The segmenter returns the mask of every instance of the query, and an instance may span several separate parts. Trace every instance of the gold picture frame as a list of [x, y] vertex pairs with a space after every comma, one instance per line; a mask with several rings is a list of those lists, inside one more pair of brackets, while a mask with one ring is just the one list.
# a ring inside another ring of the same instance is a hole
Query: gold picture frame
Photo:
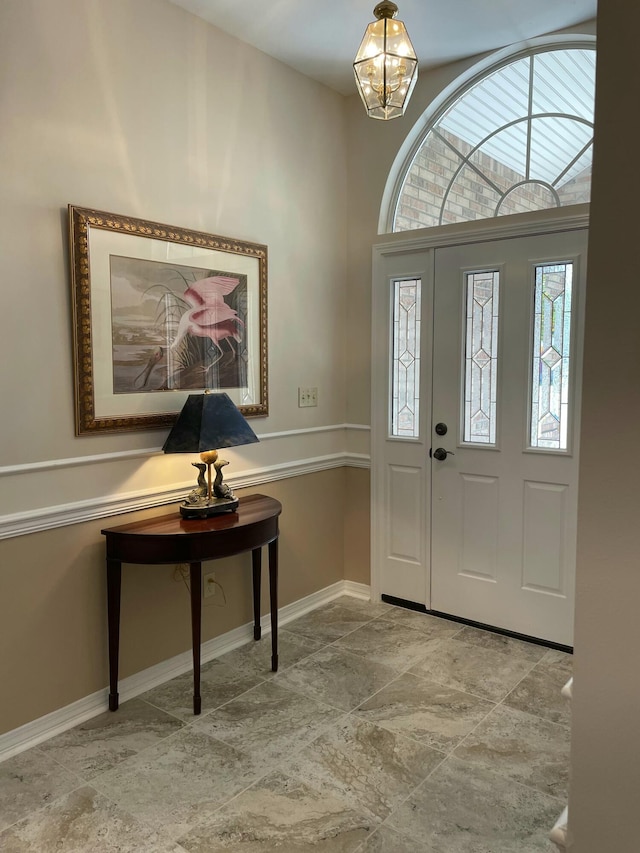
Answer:
[[171, 427], [189, 394], [207, 389], [226, 391], [245, 417], [268, 415], [267, 351], [267, 246], [121, 215], [69, 205], [70, 259], [72, 289], [76, 435], [123, 432]]

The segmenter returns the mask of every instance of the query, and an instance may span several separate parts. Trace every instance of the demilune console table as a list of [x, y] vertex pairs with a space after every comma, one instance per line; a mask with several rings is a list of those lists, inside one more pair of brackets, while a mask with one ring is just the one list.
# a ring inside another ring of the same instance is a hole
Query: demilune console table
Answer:
[[122, 563], [147, 564], [151, 565], [188, 563], [190, 568], [190, 587], [194, 685], [193, 705], [195, 716], [201, 713], [200, 676], [202, 562], [231, 556], [252, 551], [254, 629], [254, 641], [261, 638], [260, 615], [261, 561], [262, 546], [268, 545], [272, 652], [272, 671], [278, 671], [277, 629], [278, 519], [282, 509], [279, 501], [263, 495], [251, 495], [241, 498], [237, 511], [197, 520], [183, 519], [179, 512], [161, 515], [101, 530], [106, 539], [110, 689], [109, 709], [116, 712], [119, 704], [118, 680], [121, 579]]

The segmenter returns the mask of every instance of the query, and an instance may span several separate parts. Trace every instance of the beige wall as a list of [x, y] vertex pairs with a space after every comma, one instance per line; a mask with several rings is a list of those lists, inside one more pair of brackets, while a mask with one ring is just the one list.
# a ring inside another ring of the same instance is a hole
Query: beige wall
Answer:
[[569, 812], [576, 853], [635, 853], [640, 847], [640, 815], [638, 811], [640, 788], [640, 680], [638, 676], [638, 655], [640, 648], [640, 500], [638, 491], [640, 399], [640, 336], [637, 329], [640, 312], [637, 254], [638, 213], [636, 200], [640, 191], [640, 175], [630, 166], [636, 161], [639, 129], [637, 93], [640, 88], [640, 67], [637, 60], [637, 36], [640, 26], [640, 9], [624, 0], [606, 0], [599, 7], [595, 150], [589, 252], [580, 479], [571, 793]]
[[[0, 645], [0, 683], [3, 689], [0, 704], [0, 735], [102, 689], [108, 684], [106, 619], [106, 584], [104, 542], [100, 529], [150, 514], [143, 512], [0, 541], [0, 619], [3, 641]], [[345, 469], [340, 468], [267, 484], [254, 490], [277, 498], [284, 505], [280, 523], [279, 572], [279, 605], [284, 606], [342, 579], [344, 556], [343, 519], [347, 495]], [[123, 566], [121, 629], [120, 677], [126, 677], [191, 649], [189, 593], [181, 579], [176, 579], [175, 566]], [[205, 565], [213, 569], [224, 592], [203, 601], [203, 641], [252, 621], [251, 562], [249, 554]], [[269, 612], [265, 550], [262, 613]]]
[[[346, 122], [342, 97], [164, 0], [4, 0], [0, 6], [0, 149], [2, 296], [3, 325], [0, 346], [2, 373], [3, 418], [0, 467], [161, 446], [164, 436], [157, 431], [75, 438], [66, 209], [69, 203], [267, 244], [269, 252], [269, 417], [257, 421], [256, 432], [265, 433], [344, 423], [345, 403]], [[35, 481], [5, 474], [0, 495], [0, 515], [122, 491], [167, 484], [170, 463], [150, 460], [141, 474], [139, 461], [46, 474]], [[298, 409], [297, 386], [318, 386], [319, 407]], [[249, 468], [273, 463], [273, 443], [247, 452]]]
[[370, 526], [369, 522], [370, 512], [370, 475], [368, 470], [349, 467], [346, 471], [346, 484], [344, 514], [343, 520], [344, 528], [344, 579], [368, 585], [370, 581]]
[[[342, 97], [163, 0], [1, 0], [0, 7], [0, 205], [2, 440], [0, 444], [0, 523], [24, 513], [24, 524], [92, 500], [117, 501], [120, 497], [194, 482], [184, 458], [156, 456], [110, 461], [106, 455], [161, 447], [166, 431], [75, 438], [66, 209], [70, 203], [266, 244], [269, 251], [269, 417], [251, 422], [260, 435], [345, 423], [346, 118]], [[119, 514], [0, 541], [0, 732], [5, 732], [100, 690], [107, 684], [103, 528], [129, 519]], [[348, 473], [337, 468], [256, 488], [282, 499], [281, 602], [287, 604], [344, 577], [344, 526]], [[172, 567], [129, 567], [124, 574], [122, 676], [127, 675], [189, 649], [189, 613], [185, 587], [174, 580]], [[294, 462], [339, 451], [321, 431], [266, 441], [231, 453], [230, 476]], [[218, 572], [227, 596], [226, 607], [205, 607], [205, 638], [227, 631], [251, 619], [247, 559], [237, 559]], [[319, 407], [298, 409], [297, 386], [318, 386]], [[30, 464], [32, 473], [13, 469]], [[358, 578], [366, 575], [356, 561]]]

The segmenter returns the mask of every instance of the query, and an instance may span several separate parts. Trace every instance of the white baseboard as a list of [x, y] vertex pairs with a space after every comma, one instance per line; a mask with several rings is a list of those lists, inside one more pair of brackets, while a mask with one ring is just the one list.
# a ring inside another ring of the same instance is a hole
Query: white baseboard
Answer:
[[[108, 710], [108, 699], [109, 687], [105, 688], [0, 736], [0, 762], [5, 760]], [[188, 651], [119, 681], [119, 691], [120, 701], [131, 699], [192, 669], [192, 652]], [[347, 581], [339, 581], [304, 598], [278, 609], [278, 625], [282, 626], [342, 595], [348, 595], [361, 599], [369, 600], [369, 589], [368, 585]], [[203, 643], [201, 649], [201, 662], [205, 663], [251, 641], [253, 637], [253, 623], [248, 623]], [[263, 635], [270, 634], [270, 613], [261, 617]]]
[[345, 594], [363, 600], [370, 600], [371, 594], [371, 590], [369, 585], [345, 580], [341, 582], [342, 588], [342, 592], [339, 594]]

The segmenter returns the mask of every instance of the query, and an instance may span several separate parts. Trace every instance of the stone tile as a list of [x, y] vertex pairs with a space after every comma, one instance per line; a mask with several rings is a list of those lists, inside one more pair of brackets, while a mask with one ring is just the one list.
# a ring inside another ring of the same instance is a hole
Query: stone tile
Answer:
[[383, 615], [388, 611], [390, 606], [384, 602], [380, 601], [375, 602], [368, 599], [363, 599], [348, 595], [341, 595], [330, 603], [339, 605], [369, 615], [373, 618]]
[[[235, 672], [250, 675], [257, 675], [264, 679], [271, 678], [274, 674], [271, 669], [271, 635], [266, 635], [258, 642], [252, 641], [216, 659], [221, 663], [231, 667]], [[316, 641], [302, 635], [298, 635], [284, 630], [278, 630], [278, 660], [279, 672], [297, 663], [322, 648], [326, 643]]]
[[[203, 716], [193, 717], [191, 672], [32, 750], [0, 764], [0, 849], [5, 853], [39, 853], [56, 849], [71, 853], [168, 853], [232, 851], [239, 853], [299, 853], [317, 848], [343, 853], [552, 853], [548, 833], [566, 803], [569, 704], [559, 693], [571, 674], [573, 656], [396, 606], [343, 596], [280, 631], [280, 674], [271, 674], [269, 635], [202, 667]], [[496, 708], [493, 700], [526, 663], [528, 671]]]
[[573, 674], [573, 655], [569, 653], [565, 653], [557, 650], [549, 649], [540, 663], [550, 668], [563, 672], [565, 676], [565, 684]]
[[279, 773], [274, 773], [254, 785], [214, 815], [202, 822], [187, 834], [179, 838], [179, 844], [191, 853], [267, 853], [276, 850], [286, 853], [301, 853], [315, 849], [328, 853], [353, 853], [374, 828], [370, 816], [351, 808], [339, 799], [316, 790], [297, 780], [291, 779]]
[[422, 660], [410, 669], [412, 673], [459, 690], [497, 702], [503, 699], [511, 689], [520, 682], [531, 669], [533, 665], [531, 661], [516, 654], [507, 654], [477, 645], [461, 642], [457, 637], [453, 639], [435, 639], [426, 649]]
[[0, 831], [59, 797], [82, 785], [82, 780], [75, 774], [64, 768], [50, 756], [44, 753], [39, 748], [33, 748], [0, 763]]
[[273, 762], [289, 755], [311, 741], [320, 734], [332, 723], [343, 716], [343, 712], [271, 682], [266, 682], [228, 703], [194, 724], [194, 728], [213, 736], [231, 746], [265, 762]]
[[505, 653], [515, 653], [533, 662], [537, 662], [543, 658], [548, 650], [545, 646], [530, 643], [514, 638], [470, 626], [462, 626], [460, 631], [457, 635], [456, 639], [485, 648]]
[[256, 780], [260, 774], [255, 764], [248, 756], [205, 734], [186, 727], [183, 731], [148, 749], [95, 779], [94, 786], [137, 818], [163, 831], [167, 836], [174, 838], [186, 832]]
[[356, 809], [365, 809], [381, 821], [412, 792], [444, 758], [443, 754], [367, 722], [349, 716], [329, 728], [311, 744], [281, 767], [288, 776], [295, 776], [327, 794], [333, 794]]
[[338, 649], [333, 646], [329, 646], [275, 677], [274, 682], [334, 707], [347, 711], [354, 708], [386, 684], [393, 680], [396, 674], [391, 668]]
[[377, 619], [357, 629], [334, 643], [334, 648], [339, 648], [392, 667], [399, 674], [422, 659], [429, 651], [432, 643], [440, 642], [417, 629], [386, 619]]
[[415, 850], [426, 850], [430, 853], [532, 853], [551, 850], [548, 834], [562, 808], [562, 803], [557, 799], [513, 782], [495, 773], [449, 758], [391, 815], [386, 824], [402, 834], [418, 841]]
[[310, 612], [286, 625], [287, 631], [308, 637], [318, 642], [330, 643], [337, 639], [362, 626], [375, 617], [362, 607], [355, 607], [331, 602], [326, 605]]
[[184, 726], [183, 721], [139, 699], [133, 699], [122, 704], [116, 712], [107, 711], [53, 738], [40, 746], [42, 750], [53, 757], [61, 764], [89, 780], [97, 774], [112, 768], [125, 759], [173, 734]]
[[452, 621], [400, 607], [390, 606], [392, 607], [381, 617], [418, 630], [431, 637], [452, 637], [458, 634], [460, 630], [460, 624]]
[[509, 694], [504, 700], [504, 704], [554, 722], [569, 725], [571, 718], [571, 704], [560, 692], [571, 676], [571, 655], [564, 655], [559, 659], [560, 652], [549, 652]]
[[390, 730], [418, 741], [426, 745], [445, 752], [452, 750], [466, 735], [481, 722], [494, 707], [493, 703], [439, 684], [427, 681], [417, 676], [405, 673], [382, 689], [353, 712], [357, 717], [380, 725]]
[[141, 823], [90, 787], [82, 787], [64, 796], [42, 809], [33, 813], [0, 835], [0, 849], [5, 853], [41, 853], [58, 850], [68, 853], [116, 853], [183, 853], [183, 849], [148, 826]]
[[526, 713], [500, 705], [474, 730], [456, 750], [455, 755], [477, 766], [492, 770], [515, 781], [523, 783], [546, 793], [565, 799], [567, 795], [569, 762], [569, 733], [567, 727], [555, 724]]
[[[206, 714], [233, 698], [262, 682], [263, 678], [256, 674], [238, 671], [216, 659], [201, 667], [201, 683], [202, 713]], [[140, 698], [167, 712], [188, 722], [195, 720], [193, 709], [193, 672], [188, 672], [142, 694]]]
[[365, 843], [358, 849], [357, 853], [433, 853], [434, 848], [430, 845], [425, 844], [418, 839], [403, 836], [385, 824], [375, 831]]

